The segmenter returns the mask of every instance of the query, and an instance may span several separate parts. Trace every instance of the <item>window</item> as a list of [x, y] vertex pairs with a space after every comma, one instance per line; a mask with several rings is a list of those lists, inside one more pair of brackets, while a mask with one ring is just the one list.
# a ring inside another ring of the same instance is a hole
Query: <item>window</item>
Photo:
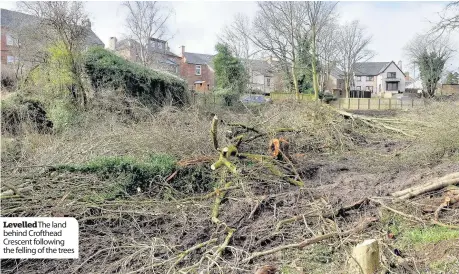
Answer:
[[361, 90], [361, 86], [357, 86], [356, 89], [357, 90]]
[[361, 81], [361, 76], [356, 76], [356, 81]]
[[374, 92], [373, 91], [373, 86], [366, 86], [366, 91]]
[[374, 81], [373, 76], [367, 76], [366, 79], [368, 81], [373, 81], [373, 79]]
[[266, 84], [269, 88], [270, 86], [270, 84], [271, 78], [266, 78]]
[[159, 42], [158, 43], [158, 48], [161, 49], [163, 48], [163, 44]]
[[387, 78], [396, 78], [396, 72], [388, 72], [387, 74]]
[[398, 82], [390, 82], [386, 83], [386, 90], [389, 91], [398, 91]]
[[201, 75], [201, 65], [196, 65], [195, 68], [195, 75]]
[[12, 36], [8, 34], [6, 36], [6, 45], [14, 45], [14, 40]]
[[7, 56], [7, 62], [8, 64], [16, 62], [15, 61], [15, 57], [13, 56]]

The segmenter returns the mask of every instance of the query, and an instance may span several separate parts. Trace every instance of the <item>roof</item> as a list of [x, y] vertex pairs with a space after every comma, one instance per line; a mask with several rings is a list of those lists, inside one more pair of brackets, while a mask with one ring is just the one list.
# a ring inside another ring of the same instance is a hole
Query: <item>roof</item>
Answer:
[[254, 71], [255, 71], [260, 73], [266, 76], [267, 75], [272, 75], [274, 71], [274, 69], [272, 65], [267, 61], [263, 60], [248, 60], [248, 63], [253, 72]]
[[335, 67], [336, 68], [331, 69], [330, 74], [332, 76], [337, 79], [339, 79], [343, 76], [343, 72], [339, 69]]
[[354, 72], [356, 76], [374, 76], [378, 75], [383, 72], [386, 68], [391, 62], [363, 62], [359, 63], [356, 63], [354, 67]]
[[[0, 9], [0, 22], [2, 27], [13, 28], [23, 25], [35, 25], [40, 23], [40, 18], [36, 16], [31, 15], [15, 11], [4, 9]], [[86, 44], [91, 45], [99, 45], [104, 46], [104, 44], [94, 32], [90, 29], [88, 36], [86, 38]]]
[[184, 56], [186, 61], [186, 63], [200, 65], [210, 65], [212, 61], [212, 60], [215, 55], [204, 54], [196, 53], [184, 52]]
[[364, 62], [356, 63], [354, 67], [354, 72], [355, 76], [376, 76], [380, 74], [386, 70], [389, 65], [393, 63], [402, 73], [405, 77], [406, 76], [405, 74], [398, 66], [394, 61], [389, 61], [391, 62]]

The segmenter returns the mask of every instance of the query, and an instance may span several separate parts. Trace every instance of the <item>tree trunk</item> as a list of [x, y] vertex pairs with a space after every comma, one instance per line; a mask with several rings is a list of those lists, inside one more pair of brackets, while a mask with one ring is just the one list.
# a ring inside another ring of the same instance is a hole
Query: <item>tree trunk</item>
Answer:
[[313, 27], [312, 32], [313, 37], [312, 38], [312, 65], [313, 81], [313, 85], [315, 96], [314, 95], [314, 100], [318, 100], [319, 87], [318, 80], [318, 75], [316, 65], [316, 32], [315, 27]]
[[292, 73], [294, 88], [296, 96], [296, 99], [299, 100], [299, 93], [298, 84], [295, 71], [295, 62], [293, 62], [292, 67]]
[[349, 273], [353, 273], [372, 274], [377, 273], [380, 266], [379, 249], [378, 242], [374, 239], [369, 239], [358, 245], [353, 249], [352, 253], [352, 257], [349, 261], [350, 263], [350, 268]]

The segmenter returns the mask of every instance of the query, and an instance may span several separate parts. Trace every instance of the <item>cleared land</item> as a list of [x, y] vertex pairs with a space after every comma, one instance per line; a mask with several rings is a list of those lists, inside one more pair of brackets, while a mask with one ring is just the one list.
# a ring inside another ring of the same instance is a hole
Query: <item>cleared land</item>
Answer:
[[[345, 117], [325, 104], [286, 102], [259, 107], [236, 109], [165, 108], [157, 114], [140, 107], [131, 107], [128, 114], [116, 105], [108, 109], [95, 108], [83, 114], [63, 131], [55, 134], [39, 134], [32, 130], [13, 136], [2, 135], [2, 216], [70, 216], [78, 219], [80, 226], [80, 260], [2, 260], [2, 273], [253, 273], [262, 266], [271, 266], [281, 273], [347, 273], [352, 246], [372, 237], [379, 241], [382, 267], [391, 273], [459, 273], [459, 203], [450, 201], [445, 207], [438, 209], [447, 197], [456, 197], [456, 187], [442, 188], [402, 200], [394, 198], [391, 194], [404, 189], [421, 185], [459, 170], [459, 109], [455, 101], [428, 102], [424, 106], [407, 111], [366, 112], [367, 117]], [[280, 141], [280, 157], [271, 157], [273, 139], [285, 139], [288, 143]], [[217, 114], [218, 122], [214, 143], [211, 133], [211, 124]], [[211, 166], [223, 158], [229, 162], [212, 171]], [[233, 152], [233, 145], [237, 146], [237, 153], [226, 153], [224, 147]]]

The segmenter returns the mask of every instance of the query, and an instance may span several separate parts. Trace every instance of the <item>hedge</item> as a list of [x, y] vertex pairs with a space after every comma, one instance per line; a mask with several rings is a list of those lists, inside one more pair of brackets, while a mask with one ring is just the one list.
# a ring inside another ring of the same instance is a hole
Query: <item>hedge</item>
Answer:
[[152, 106], [161, 106], [168, 104], [179, 106], [189, 103], [189, 97], [187, 93], [186, 82], [182, 79], [174, 75], [164, 72], [157, 71], [126, 60], [103, 48], [96, 47], [88, 50], [85, 57], [85, 68], [93, 86], [96, 90], [103, 89], [119, 89], [124, 90], [126, 94], [137, 98], [145, 104]]

